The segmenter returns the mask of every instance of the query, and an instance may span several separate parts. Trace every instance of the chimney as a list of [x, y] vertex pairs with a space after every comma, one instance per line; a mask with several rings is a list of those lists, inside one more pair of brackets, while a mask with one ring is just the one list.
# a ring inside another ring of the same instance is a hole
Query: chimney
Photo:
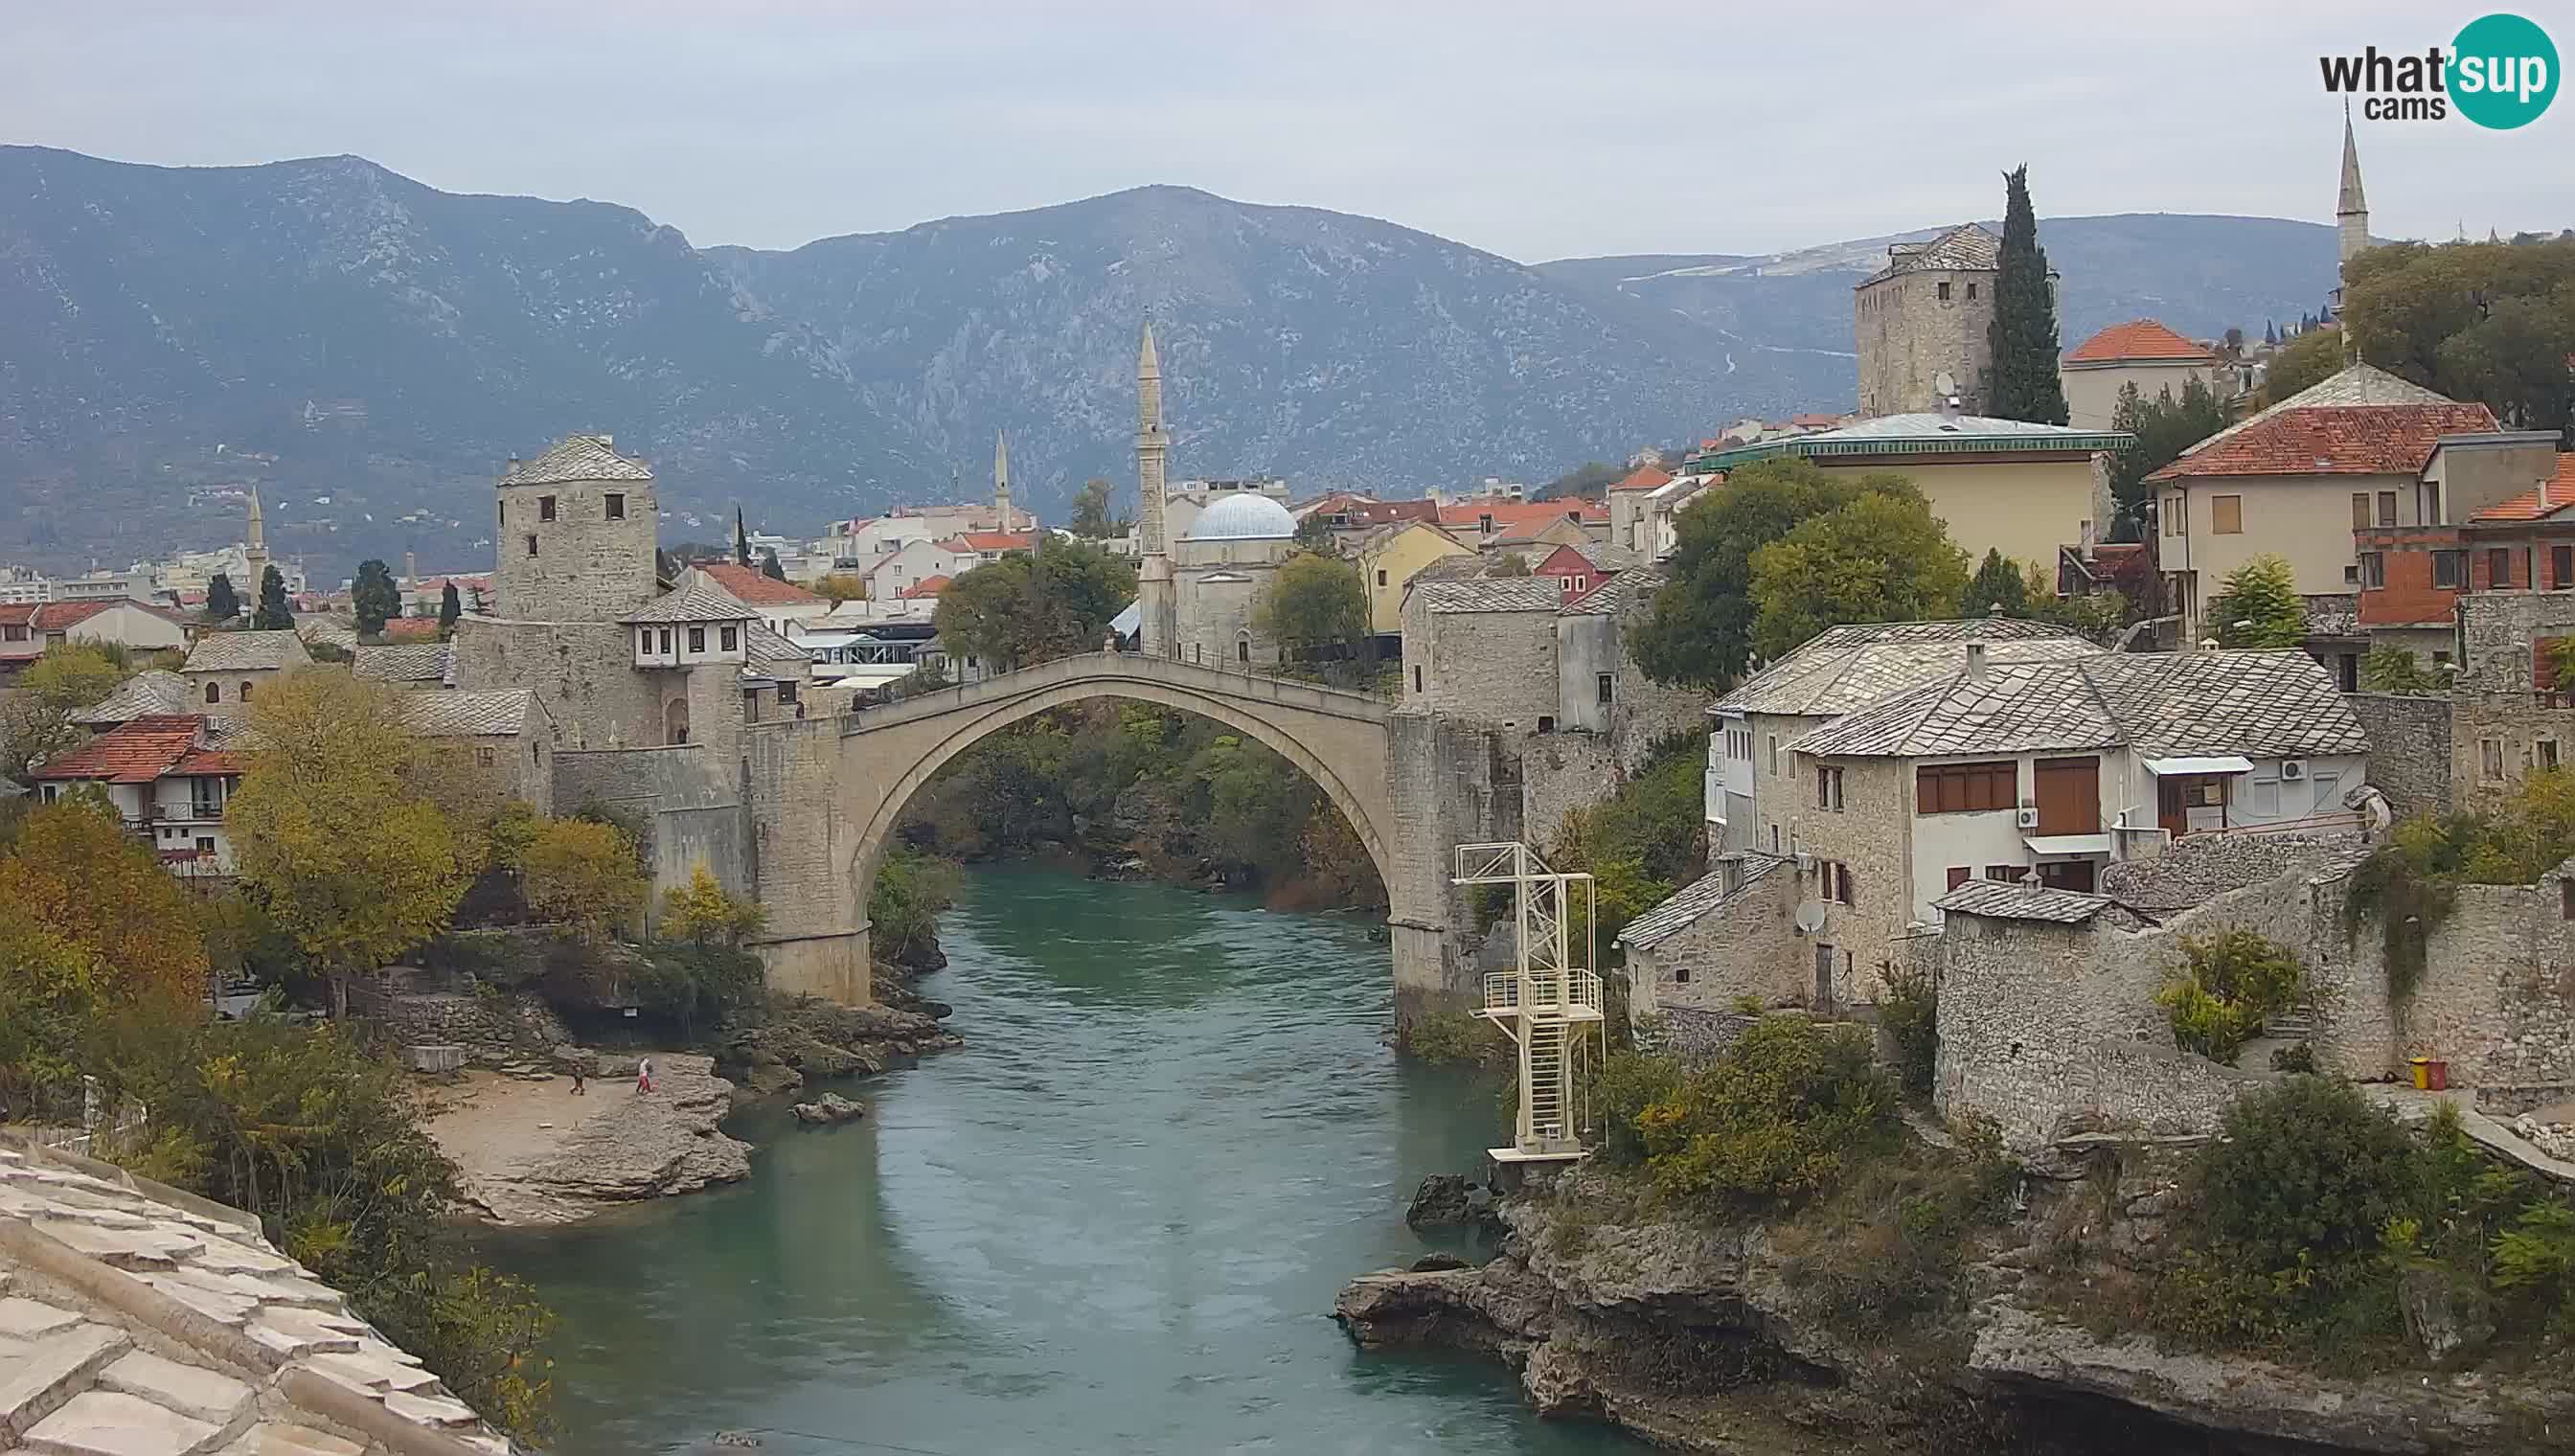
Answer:
[[1970, 640], [1966, 645], [1967, 675], [1970, 680], [1982, 682], [1987, 676], [1987, 646], [1980, 641]]

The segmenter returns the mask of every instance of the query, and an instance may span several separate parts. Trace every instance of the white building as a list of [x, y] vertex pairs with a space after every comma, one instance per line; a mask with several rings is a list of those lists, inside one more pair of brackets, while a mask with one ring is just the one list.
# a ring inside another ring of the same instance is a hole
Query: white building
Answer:
[[206, 718], [194, 715], [138, 717], [39, 766], [33, 774], [45, 802], [88, 785], [103, 792], [131, 830], [151, 844], [166, 867], [185, 875], [232, 875], [235, 871], [233, 849], [223, 823], [225, 805], [247, 765], [242, 753], [215, 747]]

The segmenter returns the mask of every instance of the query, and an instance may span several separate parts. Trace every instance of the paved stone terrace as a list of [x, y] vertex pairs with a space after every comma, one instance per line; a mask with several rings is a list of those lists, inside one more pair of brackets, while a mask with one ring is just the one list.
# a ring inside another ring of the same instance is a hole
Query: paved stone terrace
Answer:
[[60, 1456], [506, 1456], [513, 1448], [414, 1359], [349, 1312], [342, 1295], [267, 1243], [248, 1215], [83, 1161], [0, 1140], [0, 1449]]

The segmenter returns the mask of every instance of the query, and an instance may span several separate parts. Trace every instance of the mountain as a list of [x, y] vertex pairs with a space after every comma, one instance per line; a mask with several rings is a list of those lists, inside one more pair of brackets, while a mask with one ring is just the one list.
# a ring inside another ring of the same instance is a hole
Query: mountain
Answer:
[[[500, 463], [577, 430], [604, 430], [657, 464], [671, 539], [717, 535], [739, 499], [759, 525], [796, 533], [893, 504], [981, 494], [994, 430], [1009, 429], [1023, 498], [1057, 509], [1087, 476], [1131, 482], [1136, 331], [1149, 312], [1161, 338], [1176, 477], [1277, 472], [1306, 491], [1344, 484], [1404, 495], [1493, 473], [1542, 481], [1579, 462], [1693, 437], [1742, 415], [1844, 407], [1852, 393], [1848, 288], [1883, 256], [1884, 238], [1768, 258], [1722, 255], [1557, 261], [1534, 268], [1382, 221], [1157, 185], [1037, 210], [823, 240], [789, 252], [706, 247], [615, 204], [444, 194], [352, 156], [202, 170], [131, 166], [43, 148], [0, 147], [0, 559], [116, 563], [239, 539], [239, 486], [262, 486], [274, 548], [336, 577], [362, 557], [416, 550], [429, 570], [488, 561], [487, 492]], [[2332, 275], [2330, 229], [2255, 219], [2131, 217], [2044, 224], [2065, 288], [2069, 343], [2090, 325], [2145, 312], [2201, 333], [2311, 309]]]

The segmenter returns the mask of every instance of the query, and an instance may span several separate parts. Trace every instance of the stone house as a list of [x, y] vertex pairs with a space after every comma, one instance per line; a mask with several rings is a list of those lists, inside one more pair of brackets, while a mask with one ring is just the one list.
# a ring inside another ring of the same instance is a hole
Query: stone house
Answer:
[[1656, 462], [1640, 466], [1607, 489], [1605, 501], [1609, 516], [1609, 543], [1644, 557], [1650, 553], [1652, 537], [1641, 529], [1646, 520], [1645, 504], [1652, 494], [1675, 479]]
[[1474, 553], [1444, 530], [1427, 521], [1411, 519], [1376, 527], [1355, 539], [1350, 549], [1368, 595], [1370, 631], [1380, 637], [1401, 634], [1404, 593], [1416, 575], [1433, 562], [1448, 558], [1474, 559]]
[[2096, 539], [2112, 511], [2107, 460], [2133, 443], [2133, 437], [2111, 430], [2088, 430], [1947, 412], [1892, 414], [1832, 430], [1773, 439], [1711, 452], [1692, 459], [1692, 472], [1725, 472], [1743, 464], [1788, 457], [1804, 458], [1831, 474], [1852, 476], [1886, 473], [1904, 476], [1918, 487], [1952, 542], [1977, 561], [1990, 549], [2017, 563], [2050, 564], [2062, 547]]
[[2192, 381], [2222, 392], [2225, 385], [2218, 358], [2207, 348], [2181, 336], [2153, 319], [2141, 319], [2106, 327], [2067, 352], [2060, 364], [2060, 377], [2069, 412], [2068, 425], [2075, 429], [2114, 430], [2118, 397], [2123, 389], [2133, 384], [2141, 400], [2150, 403], [2166, 392], [2177, 402]]
[[204, 710], [236, 713], [252, 700], [259, 687], [312, 665], [311, 655], [296, 632], [283, 630], [206, 634], [194, 644], [179, 671], [190, 687], [192, 700]]
[[2461, 404], [2364, 364], [2357, 364], [2211, 437], [2147, 479], [2157, 489], [2158, 558], [2190, 642], [2215, 635], [2207, 613], [2226, 576], [2258, 556], [2278, 555], [2290, 563], [2299, 593], [2312, 599], [2330, 598], [2381, 585], [2366, 579], [2354, 536], [2319, 525], [2349, 521], [2354, 532], [2423, 527], [2453, 507], [2423, 475], [2443, 437], [2491, 433], [2497, 425], [2482, 404]]
[[1543, 733], [1554, 728], [1558, 711], [1557, 615], [1563, 604], [1554, 582], [1530, 576], [1415, 582], [1403, 600], [1403, 708], [1448, 718]]
[[185, 876], [234, 874], [233, 849], [223, 824], [224, 806], [248, 765], [244, 754], [218, 746], [207, 717], [191, 714], [138, 717], [40, 764], [31, 772], [42, 800], [50, 803], [72, 789], [88, 784], [103, 791], [133, 833], [150, 843], [166, 868]]
[[405, 695], [405, 727], [417, 737], [455, 742], [477, 767], [490, 773], [501, 791], [550, 816], [554, 810], [552, 757], [558, 734], [550, 715], [531, 689], [517, 688], [500, 690], [422, 692]]
[[1579, 545], [1560, 545], [1532, 566], [1532, 576], [1556, 581], [1563, 602], [1568, 604], [1593, 592], [1623, 571], [1638, 566], [1639, 560], [1634, 554], [1609, 544], [1585, 542]]
[[1975, 224], [1952, 227], [1929, 240], [1890, 244], [1887, 264], [1853, 290], [1854, 334], [1858, 363], [1858, 408], [1864, 419], [1939, 410], [1953, 402], [1969, 415], [1984, 407], [1991, 390], [1992, 363], [1989, 337], [2001, 240]]

